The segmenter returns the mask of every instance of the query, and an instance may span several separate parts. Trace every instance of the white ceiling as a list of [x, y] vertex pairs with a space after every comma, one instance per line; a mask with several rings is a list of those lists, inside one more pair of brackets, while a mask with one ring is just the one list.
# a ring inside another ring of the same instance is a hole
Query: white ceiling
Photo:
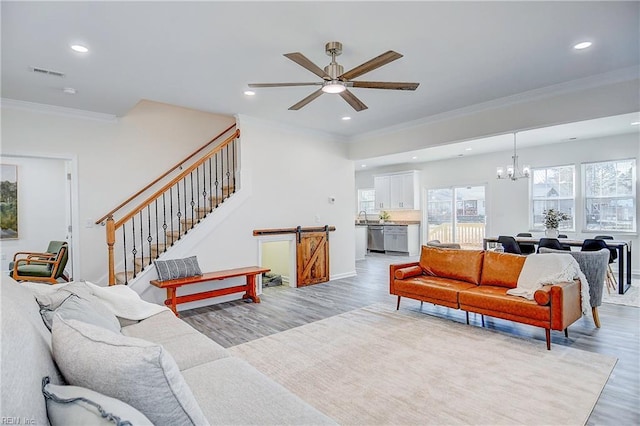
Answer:
[[[640, 66], [640, 2], [361, 2], [214, 2], [2, 2], [2, 98], [123, 116], [142, 98], [222, 114], [243, 114], [325, 132], [347, 141], [354, 137], [458, 109], [565, 83]], [[348, 70], [390, 49], [405, 56], [355, 80], [420, 82], [415, 92], [355, 88], [351, 90], [370, 108], [357, 114], [340, 96], [325, 94], [297, 112], [287, 108], [311, 93], [316, 87], [301, 87], [258, 89], [255, 97], [243, 95], [248, 83], [301, 82], [320, 80], [316, 76], [283, 56], [284, 52], [301, 52], [322, 68], [331, 61], [324, 51], [326, 41], [341, 41], [345, 47], [338, 61]], [[30, 72], [30, 67], [40, 67], [64, 73], [64, 78]], [[581, 52], [572, 48], [576, 41], [591, 40], [594, 46]], [[77, 42], [91, 49], [86, 55], [74, 52], [68, 47]], [[65, 86], [77, 90], [75, 96], [62, 93]], [[353, 118], [349, 121], [340, 120], [345, 114]]]

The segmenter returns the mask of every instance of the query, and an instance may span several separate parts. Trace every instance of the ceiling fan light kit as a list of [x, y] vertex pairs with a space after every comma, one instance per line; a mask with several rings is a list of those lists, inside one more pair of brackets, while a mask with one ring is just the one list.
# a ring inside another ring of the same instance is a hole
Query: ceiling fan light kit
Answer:
[[296, 110], [300, 109], [324, 93], [339, 94], [355, 111], [361, 111], [369, 108], [347, 89], [350, 87], [395, 90], [415, 90], [420, 83], [352, 81], [353, 79], [402, 57], [398, 52], [388, 51], [344, 73], [344, 67], [336, 62], [336, 57], [342, 53], [342, 43], [335, 41], [325, 44], [325, 53], [331, 57], [331, 63], [322, 69], [299, 52], [285, 54], [283, 55], [324, 80], [320, 82], [296, 83], [252, 83], [247, 86], [253, 88], [308, 86], [320, 86], [322, 87], [289, 108], [289, 110]]

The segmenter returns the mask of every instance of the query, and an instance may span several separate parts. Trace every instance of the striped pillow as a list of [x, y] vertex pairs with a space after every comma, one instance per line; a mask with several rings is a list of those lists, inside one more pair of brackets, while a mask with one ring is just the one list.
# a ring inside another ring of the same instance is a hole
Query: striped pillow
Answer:
[[198, 264], [196, 255], [188, 258], [167, 260], [165, 261], [155, 260], [154, 262], [157, 272], [159, 281], [163, 281], [194, 276], [203, 275]]

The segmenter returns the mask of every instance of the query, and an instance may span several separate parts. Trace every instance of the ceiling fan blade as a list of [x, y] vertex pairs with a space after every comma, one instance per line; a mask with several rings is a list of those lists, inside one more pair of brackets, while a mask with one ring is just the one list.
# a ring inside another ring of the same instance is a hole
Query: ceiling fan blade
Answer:
[[305, 86], [322, 85], [322, 82], [303, 82], [299, 83], [254, 83], [248, 84], [248, 87], [253, 88], [258, 88], [281, 87]]
[[343, 80], [350, 80], [373, 70], [389, 63], [402, 57], [403, 55], [393, 51], [388, 51], [352, 69], [344, 73], [337, 78]]
[[362, 88], [382, 89], [399, 90], [409, 90], [414, 91], [419, 85], [419, 83], [397, 82], [382, 82], [360, 81], [352, 81], [350, 85], [353, 87]]
[[346, 90], [338, 94], [344, 99], [344, 100], [358, 112], [367, 109], [368, 107], [361, 101], [351, 92], [348, 90]]
[[331, 78], [323, 69], [319, 67], [302, 54], [302, 53], [296, 52], [292, 53], [284, 54], [284, 56], [295, 62], [318, 76], [326, 80], [331, 80]]
[[305, 106], [312, 101], [317, 98], [324, 93], [321, 89], [318, 89], [318, 90], [312, 93], [294, 105], [287, 109], [292, 110], [298, 110]]

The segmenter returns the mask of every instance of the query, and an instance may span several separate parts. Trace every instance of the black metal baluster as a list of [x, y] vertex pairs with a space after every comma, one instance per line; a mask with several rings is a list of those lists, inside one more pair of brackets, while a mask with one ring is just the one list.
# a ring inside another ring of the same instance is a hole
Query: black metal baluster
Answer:
[[159, 257], [158, 256], [159, 250], [159, 241], [160, 237], [158, 223], [159, 223], [158, 218], [158, 198], [156, 198], [155, 201], [155, 216], [156, 244], [156, 254], [155, 258]]
[[173, 246], [173, 234], [174, 230], [173, 223], [173, 194], [172, 190], [173, 188], [172, 186], [169, 190], [170, 194], [170, 219], [171, 237], [172, 235], [171, 242], [171, 246]]
[[141, 272], [144, 267], [144, 241], [145, 239], [143, 233], [144, 235], [143, 224], [143, 210], [140, 210], [139, 214], [140, 220], [140, 247], [141, 249], [140, 254], [141, 254], [140, 261], [140, 270]]
[[135, 226], [135, 216], [131, 218], [132, 228], [132, 243], [133, 245], [131, 253], [133, 254], [133, 278], [135, 278], [137, 274], [135, 261], [137, 253], [136, 245]]
[[[229, 158], [229, 145], [227, 144], [224, 149], [225, 149], [226, 155], [226, 161], [227, 171], [225, 175], [227, 183], [227, 193], [225, 197], [223, 194], [223, 200], [225, 200], [229, 195], [230, 188], [229, 171], [229, 163], [230, 165]], [[224, 189], [224, 176], [223, 178], [223, 191]]]
[[[178, 239], [180, 238], [181, 232], [181, 218], [182, 214], [180, 210], [181, 209], [180, 194], [180, 182], [176, 182], [177, 198], [177, 214], [176, 214], [178, 221], [177, 225], [178, 231]], [[172, 232], [172, 246], [175, 241], [174, 235]]]
[[231, 192], [235, 193], [236, 191], [236, 176], [237, 172], [236, 153], [236, 141], [235, 137], [232, 141], [232, 146], [233, 172], [233, 191]]
[[[196, 177], [197, 189], [196, 191], [197, 197], [196, 196], [197, 201], [197, 206], [196, 211], [197, 221], [199, 224], [200, 220], [200, 171], [200, 167], [199, 165], [197, 169], [196, 167], [196, 173], [197, 179]], [[203, 169], [203, 175], [204, 173], [204, 167]], [[206, 189], [204, 192], [206, 193]]]
[[[164, 246], [162, 252], [165, 252], [167, 248], [167, 234], [166, 236], [168, 225], [167, 226], [166, 215], [166, 191], [162, 196], [163, 202], [162, 200], [163, 208], [163, 224], [162, 226], [164, 237], [163, 236]], [[169, 191], [171, 191], [170, 188]]]
[[[208, 160], [209, 166], [209, 197], [213, 196], [212, 195], [213, 176], [212, 175], [212, 159], [211, 156]], [[210, 207], [209, 212], [210, 214], [213, 210], [213, 201], [210, 197], [209, 205]]]
[[[183, 191], [184, 207], [184, 216], [185, 220], [187, 219], [188, 219], [187, 200], [187, 194], [186, 175], [183, 179], [183, 187], [184, 193]], [[186, 221], [185, 221], [184, 228], [184, 234], [188, 233], [188, 228], [186, 222]], [[182, 235], [181, 233], [180, 238]]]
[[189, 177], [190, 177], [191, 198], [190, 204], [191, 206], [191, 224], [189, 228], [192, 230], [195, 224], [194, 215], [194, 208], [195, 204], [194, 195], [193, 174], [193, 172], [191, 172]]
[[[147, 205], [148, 227], [148, 234], [147, 238], [148, 246], [148, 254], [149, 260], [147, 264], [147, 266], [151, 265], [152, 257], [151, 253], [152, 249], [152, 244], [153, 238], [151, 234], [151, 219], [150, 204]], [[142, 263], [144, 266], [144, 257], [143, 258], [143, 263]]]
[[215, 168], [215, 208], [217, 208], [219, 204], [218, 201], [218, 191], [219, 187], [218, 172], [218, 153], [216, 153], [215, 156], [215, 162], [214, 160]]

